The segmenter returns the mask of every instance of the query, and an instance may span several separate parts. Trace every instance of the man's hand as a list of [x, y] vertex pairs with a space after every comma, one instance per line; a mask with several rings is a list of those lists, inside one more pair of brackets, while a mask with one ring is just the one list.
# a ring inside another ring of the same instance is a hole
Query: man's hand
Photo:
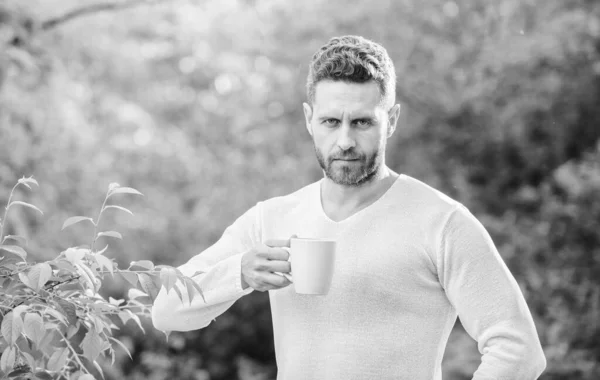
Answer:
[[291, 269], [291, 265], [288, 260], [289, 252], [281, 247], [290, 247], [290, 239], [284, 240], [277, 240], [273, 239], [258, 245], [243, 255], [241, 262], [242, 285], [243, 289], [251, 287], [259, 291], [264, 291], [282, 288], [292, 284], [287, 278], [273, 272], [290, 273]]

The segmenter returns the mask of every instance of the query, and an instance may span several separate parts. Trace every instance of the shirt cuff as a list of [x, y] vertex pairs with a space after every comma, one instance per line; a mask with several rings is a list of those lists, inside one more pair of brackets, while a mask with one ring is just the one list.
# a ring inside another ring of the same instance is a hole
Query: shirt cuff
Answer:
[[255, 289], [249, 286], [245, 289], [243, 289], [242, 285], [241, 262], [243, 255], [247, 252], [243, 252], [245, 253], [235, 255], [227, 260], [232, 260], [231, 264], [235, 271], [235, 281], [234, 281], [236, 292], [242, 296], [246, 295], [250, 293]]

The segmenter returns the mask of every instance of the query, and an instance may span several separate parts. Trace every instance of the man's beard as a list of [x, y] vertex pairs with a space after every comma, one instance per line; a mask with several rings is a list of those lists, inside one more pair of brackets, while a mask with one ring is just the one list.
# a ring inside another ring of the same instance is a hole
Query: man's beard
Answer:
[[[326, 159], [320, 151], [315, 145], [314, 147], [319, 164], [324, 171], [327, 178], [331, 179], [336, 184], [346, 186], [351, 186], [358, 187], [371, 181], [377, 173], [382, 161], [383, 153], [381, 149], [368, 156], [358, 154], [352, 149], [340, 154], [330, 156]], [[345, 164], [341, 161], [336, 163], [335, 159], [354, 159], [358, 159], [358, 162], [352, 162]]]

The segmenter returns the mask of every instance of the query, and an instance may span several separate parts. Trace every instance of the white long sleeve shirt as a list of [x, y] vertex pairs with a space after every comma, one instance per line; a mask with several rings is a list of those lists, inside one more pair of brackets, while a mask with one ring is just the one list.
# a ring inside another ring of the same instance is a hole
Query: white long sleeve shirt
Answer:
[[506, 266], [485, 229], [464, 206], [425, 184], [406, 175], [400, 175], [387, 192], [371, 205], [342, 221], [332, 221], [323, 211], [320, 196], [321, 181], [309, 185], [292, 194], [260, 202], [235, 221], [215, 244], [179, 268], [188, 276], [200, 270], [206, 272], [195, 278], [204, 290], [206, 304], [199, 296], [191, 303], [181, 302], [175, 292], [166, 293], [163, 287], [155, 302], [152, 315], [155, 328], [167, 331], [187, 331], [206, 327], [215, 318], [224, 312], [239, 298], [251, 292], [253, 288], [241, 289], [241, 256], [258, 243], [292, 236], [334, 238], [337, 242], [336, 265], [330, 293], [326, 297], [295, 294], [293, 285], [269, 292], [279, 380], [336, 379], [373, 379], [440, 380], [442, 360], [448, 338], [458, 315], [468, 334], [477, 341], [482, 360], [473, 380], [535, 380], [545, 368], [546, 362], [532, 318], [518, 285]]

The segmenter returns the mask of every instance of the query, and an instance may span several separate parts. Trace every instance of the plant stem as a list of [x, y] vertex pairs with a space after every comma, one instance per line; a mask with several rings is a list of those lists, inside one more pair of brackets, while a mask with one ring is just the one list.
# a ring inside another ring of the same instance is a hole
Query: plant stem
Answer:
[[5, 210], [4, 215], [2, 219], [2, 223], [0, 223], [0, 243], [1, 245], [3, 241], [4, 231], [4, 227], [6, 223], [7, 213], [15, 190], [19, 184], [19, 182], [17, 182], [12, 189], [9, 196]]
[[0, 277], [10, 277], [25, 271], [31, 267], [27, 266], [26, 267], [21, 269], [14, 272], [12, 272], [8, 274], [0, 275]]
[[[127, 270], [117, 269], [112, 272], [117, 273], [121, 272], [128, 273], [133, 273], [137, 274], [141, 273], [152, 274], [160, 274], [160, 270], [144, 270], [146, 271], [139, 270], [141, 271]], [[110, 271], [106, 270], [99, 270], [98, 273], [105, 274], [111, 273]]]
[[81, 361], [80, 361], [78, 353], [76, 352], [72, 346], [69, 341], [61, 332], [57, 330], [57, 332], [63, 339], [68, 347], [72, 352], [75, 358], [75, 359], [84, 371], [88, 374], [90, 374], [89, 370], [85, 367]]
[[105, 198], [99, 213], [97, 219], [96, 223], [94, 223], [94, 237], [91, 246], [91, 252], [94, 252], [94, 249], [95, 243], [97, 239], [97, 229], [99, 225], [103, 210], [104, 211], [105, 206], [108, 199], [110, 190], [108, 190]]

